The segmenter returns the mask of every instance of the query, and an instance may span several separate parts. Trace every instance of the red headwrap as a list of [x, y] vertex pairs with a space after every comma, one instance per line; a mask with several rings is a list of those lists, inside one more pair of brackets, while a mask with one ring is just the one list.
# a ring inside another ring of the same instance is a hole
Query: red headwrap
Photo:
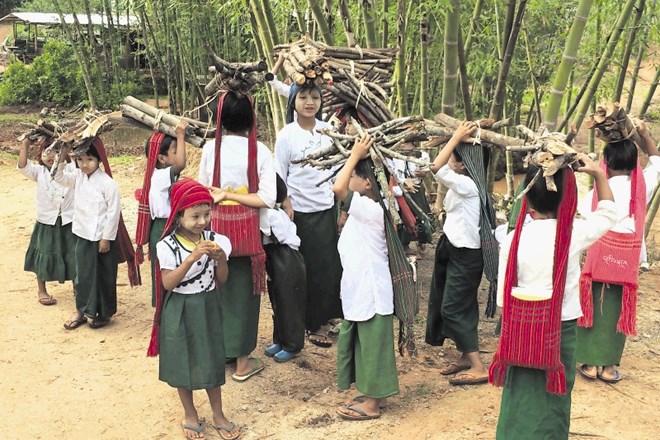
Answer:
[[[199, 183], [191, 179], [182, 179], [172, 185], [170, 194], [171, 206], [171, 212], [164, 229], [161, 239], [172, 233], [174, 222], [178, 214], [191, 207], [203, 204], [213, 204], [213, 199], [208, 189]], [[155, 263], [156, 303], [156, 308], [153, 322], [150, 342], [147, 353], [148, 356], [156, 356], [159, 352], [159, 341], [160, 321], [164, 299], [164, 291], [162, 283], [160, 267], [157, 260]]]

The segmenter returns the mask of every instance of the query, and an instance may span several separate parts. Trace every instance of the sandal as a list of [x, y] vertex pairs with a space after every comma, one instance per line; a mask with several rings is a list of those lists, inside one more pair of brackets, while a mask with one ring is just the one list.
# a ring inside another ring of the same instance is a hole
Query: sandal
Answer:
[[45, 306], [49, 306], [57, 304], [57, 300], [53, 297], [51, 296], [47, 296], [49, 297], [40, 297], [38, 300], [39, 303]]
[[329, 348], [332, 346], [332, 342], [328, 336], [316, 333], [310, 332], [308, 334], [308, 340], [313, 344], [320, 347], [325, 348]]
[[[337, 413], [342, 419], [352, 421], [370, 420], [377, 419], [381, 417], [380, 413], [374, 415], [370, 415], [358, 408], [353, 405], [348, 405], [337, 409]], [[357, 416], [343, 412], [342, 410], [347, 410], [352, 411], [358, 414]]]
[[264, 370], [265, 364], [260, 359], [256, 358], [249, 358], [255, 361], [253, 368], [245, 375], [239, 375], [235, 373], [232, 375], [232, 379], [238, 382], [244, 382]]
[[87, 322], [87, 318], [83, 315], [82, 317], [71, 320], [66, 321], [63, 325], [65, 329], [69, 330], [73, 330], [77, 328], [81, 325]]
[[578, 371], [582, 376], [588, 380], [595, 380], [599, 375], [598, 369], [599, 368], [595, 367], [596, 372], [593, 375], [588, 373], [587, 374], [586, 367], [590, 367], [592, 366], [586, 364], [582, 364], [578, 370]]
[[470, 373], [458, 373], [452, 378], [448, 381], [450, 385], [456, 386], [461, 385], [472, 385], [483, 384], [488, 382], [488, 376], [476, 376]]
[[223, 440], [234, 440], [239, 438], [241, 434], [240, 429], [234, 434], [231, 432], [237, 427], [233, 422], [229, 422], [227, 425], [223, 425], [215, 424], [212, 425]]
[[603, 376], [601, 372], [597, 374], [597, 378], [606, 383], [611, 384], [615, 384], [622, 380], [622, 376], [619, 371], [619, 370], [615, 369], [615, 376], [612, 378], [607, 378]]
[[[365, 397], [368, 397], [364, 395], [359, 395], [353, 398], [354, 403], [355, 402], [362, 403], [365, 401]], [[387, 401], [384, 399], [380, 399], [379, 406], [380, 409], [384, 409], [387, 408]]]
[[450, 375], [454, 375], [457, 373], [470, 369], [472, 367], [469, 365], [460, 365], [454, 362], [452, 362], [440, 370], [440, 374], [446, 376]]
[[98, 317], [100, 318], [95, 318], [90, 322], [89, 327], [93, 329], [99, 329], [106, 326], [110, 321], [110, 318], [106, 318]]
[[[184, 435], [186, 439], [188, 439], [205, 438], [198, 436], [204, 431], [205, 427], [205, 422], [202, 420], [200, 420], [198, 425], [196, 426], [193, 425], [188, 423], [182, 423], [182, 427], [184, 431]], [[191, 437], [187, 432], [186, 434], [186, 430], [191, 431], [192, 431], [198, 435], [197, 437]]]

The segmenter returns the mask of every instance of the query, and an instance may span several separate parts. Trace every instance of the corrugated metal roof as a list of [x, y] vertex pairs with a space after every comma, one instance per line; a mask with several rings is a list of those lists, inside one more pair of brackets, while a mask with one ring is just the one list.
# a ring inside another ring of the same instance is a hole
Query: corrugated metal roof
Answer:
[[[20, 22], [32, 24], [51, 25], [56, 25], [61, 23], [59, 15], [55, 13], [22, 12], [11, 13], [0, 19], [0, 23], [5, 22]], [[113, 25], [126, 27], [128, 22], [132, 25], [140, 24], [136, 16], [130, 16], [128, 21], [126, 15], [122, 16], [120, 15], [117, 23], [117, 17], [113, 17]], [[95, 25], [107, 27], [107, 17], [100, 14], [91, 14], [91, 23]], [[88, 16], [84, 13], [76, 14], [80, 24], [84, 26], [88, 25]], [[64, 19], [67, 24], [74, 24], [73, 14], [64, 14]]]

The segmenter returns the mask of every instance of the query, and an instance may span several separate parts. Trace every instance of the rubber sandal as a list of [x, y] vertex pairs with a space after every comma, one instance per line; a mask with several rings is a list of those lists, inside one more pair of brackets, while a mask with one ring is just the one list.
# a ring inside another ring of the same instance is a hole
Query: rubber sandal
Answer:
[[296, 357], [300, 354], [300, 351], [292, 352], [284, 350], [282, 350], [275, 354], [273, 358], [276, 362], [281, 363], [287, 362]]
[[[234, 440], [239, 438], [241, 434], [240, 429], [236, 434], [232, 435], [231, 432], [237, 426], [232, 422], [230, 422], [226, 425], [218, 425], [214, 424], [212, 425], [223, 440]], [[223, 434], [224, 431], [227, 435]]]
[[342, 407], [337, 409], [337, 413], [342, 419], [351, 421], [355, 421], [370, 420], [377, 419], [381, 417], [381, 413], [374, 415], [369, 415], [360, 409], [355, 407], [352, 405], [348, 405], [342, 408], [355, 412], [359, 414], [358, 416], [347, 414], [341, 411]]
[[77, 328], [81, 325], [87, 322], [88, 320], [84, 315], [83, 317], [72, 320], [70, 320], [66, 321], [63, 325], [65, 329], [69, 330], [73, 330]]
[[255, 364], [251, 371], [245, 375], [237, 375], [235, 372], [232, 376], [232, 379], [238, 382], [244, 382], [264, 370], [265, 364], [260, 359], [256, 358], [249, 358], [255, 360]]
[[[365, 397], [368, 397], [364, 395], [359, 395], [353, 398], [354, 403], [355, 402], [362, 403], [365, 401]], [[381, 409], [385, 409], [387, 406], [387, 402], [381, 399], [381, 400], [379, 403], [379, 408]]]
[[590, 366], [586, 364], [582, 364], [578, 370], [581, 376], [582, 376], [586, 379], [592, 381], [596, 379], [597, 379], [598, 375], [599, 375], [597, 366], [596, 369], [596, 374], [592, 375], [587, 373], [585, 367], [589, 367]]
[[282, 348], [280, 344], [273, 344], [264, 350], [264, 354], [269, 357], [273, 357], [282, 350]]
[[440, 370], [440, 374], [446, 376], [450, 375], [454, 375], [462, 371], [464, 371], [470, 369], [470, 365], [464, 365], [462, 366], [457, 364], [453, 362], [452, 362]]
[[472, 374], [468, 373], [459, 373], [448, 381], [450, 385], [458, 386], [459, 385], [472, 385], [483, 384], [488, 382], [488, 376], [478, 377]]
[[110, 321], [110, 319], [108, 318], [95, 318], [90, 322], [89, 327], [93, 329], [99, 329], [106, 326]]
[[[320, 347], [325, 348], [329, 348], [332, 346], [332, 342], [328, 337], [328, 336], [311, 332], [309, 333], [308, 334], [308, 340], [313, 344]], [[322, 339], [313, 339], [315, 338], [324, 338]]]
[[622, 380], [623, 377], [617, 369], [615, 369], [615, 377], [613, 378], [606, 378], [602, 376], [602, 373], [598, 373], [597, 378], [604, 382], [609, 384], [613, 384], [617, 383]]
[[196, 426], [193, 425], [188, 423], [184, 423], [183, 422], [182, 427], [184, 431], [184, 435], [186, 439], [194, 439], [194, 437], [189, 437], [191, 436], [187, 435], [185, 431], [188, 430], [192, 431], [198, 434], [202, 433], [204, 430], [206, 425], [204, 421], [200, 420], [198, 425]]
[[54, 305], [57, 304], [57, 300], [53, 297], [51, 296], [47, 296], [49, 297], [42, 297], [38, 299], [38, 301], [41, 305], [48, 306]]

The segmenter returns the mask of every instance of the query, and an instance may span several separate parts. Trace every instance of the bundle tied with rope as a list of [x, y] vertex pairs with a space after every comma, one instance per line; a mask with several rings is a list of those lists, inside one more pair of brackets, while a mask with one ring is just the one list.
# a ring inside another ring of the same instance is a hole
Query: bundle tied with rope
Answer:
[[620, 107], [618, 101], [610, 105], [602, 104], [597, 106], [596, 112], [590, 115], [589, 119], [586, 123], [587, 128], [594, 130], [596, 137], [609, 144], [615, 144], [630, 139], [646, 153], [649, 151], [642, 137], [637, 132], [636, 126], [634, 120], [629, 116], [624, 108]]

